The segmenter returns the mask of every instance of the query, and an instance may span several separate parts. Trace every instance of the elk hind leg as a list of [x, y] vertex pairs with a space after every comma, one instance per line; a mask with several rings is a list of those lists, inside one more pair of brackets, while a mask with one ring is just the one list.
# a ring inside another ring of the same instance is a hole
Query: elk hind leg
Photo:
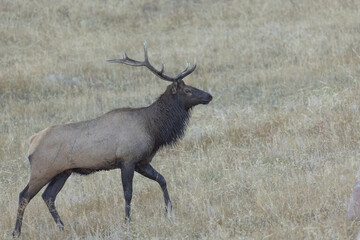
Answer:
[[35, 195], [40, 191], [43, 186], [47, 184], [49, 180], [45, 179], [41, 181], [34, 181], [36, 180], [30, 178], [30, 180], [27, 186], [20, 192], [19, 197], [19, 202], [16, 221], [14, 230], [12, 234], [15, 238], [16, 237], [20, 236], [23, 217], [25, 209], [28, 204]]
[[55, 176], [50, 182], [42, 195], [42, 197], [46, 204], [53, 218], [60, 230], [64, 230], [64, 225], [56, 209], [55, 204], [55, 200], [57, 195], [60, 191], [64, 185], [66, 181], [71, 174], [72, 173], [70, 170], [61, 173]]

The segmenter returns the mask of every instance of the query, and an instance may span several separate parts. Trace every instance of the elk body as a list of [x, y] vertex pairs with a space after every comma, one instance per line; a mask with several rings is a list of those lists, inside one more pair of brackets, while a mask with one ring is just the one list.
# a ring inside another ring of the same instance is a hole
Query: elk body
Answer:
[[20, 235], [23, 216], [25, 208], [32, 198], [46, 185], [46, 189], [42, 196], [53, 218], [62, 231], [64, 226], [55, 207], [55, 200], [57, 195], [70, 175], [74, 173], [86, 175], [98, 171], [120, 168], [125, 201], [125, 210], [126, 220], [130, 220], [130, 204], [132, 196], [132, 184], [135, 171], [148, 178], [158, 182], [163, 192], [165, 204], [165, 211], [171, 210], [171, 204], [164, 177], [149, 164], [160, 147], [175, 143], [183, 134], [189, 118], [191, 108], [199, 104], [207, 104], [212, 100], [212, 96], [208, 93], [185, 84], [182, 79], [193, 72], [196, 67], [196, 62], [192, 68], [187, 68], [175, 77], [171, 77], [164, 74], [164, 64], [161, 71], [156, 70], [148, 61], [146, 45], [144, 43], [145, 61], [141, 62], [133, 60], [126, 55], [123, 59], [108, 60], [110, 62], [121, 63], [133, 66], [145, 66], [160, 78], [171, 82], [162, 95], [150, 106], [142, 108], [123, 108], [113, 110], [95, 119], [76, 123], [48, 127], [30, 138], [29, 158], [30, 166], [30, 178], [28, 184], [19, 195], [19, 204], [14, 232], [15, 237]]

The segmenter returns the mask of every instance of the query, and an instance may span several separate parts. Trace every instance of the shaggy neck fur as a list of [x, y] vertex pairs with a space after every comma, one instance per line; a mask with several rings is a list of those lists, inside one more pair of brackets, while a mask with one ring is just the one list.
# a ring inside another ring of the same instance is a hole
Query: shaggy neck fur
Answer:
[[157, 101], [152, 104], [148, 109], [150, 110], [148, 116], [149, 130], [154, 133], [155, 139], [155, 144], [154, 151], [165, 145], [169, 145], [173, 144], [184, 135], [184, 132], [187, 125], [190, 114], [190, 109], [185, 109], [183, 104], [176, 95], [169, 94], [165, 92], [165, 93], [160, 96]]

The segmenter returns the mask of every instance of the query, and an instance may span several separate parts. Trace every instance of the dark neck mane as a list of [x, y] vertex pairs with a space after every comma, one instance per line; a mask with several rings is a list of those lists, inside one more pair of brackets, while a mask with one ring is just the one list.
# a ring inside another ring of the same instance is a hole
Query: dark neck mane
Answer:
[[176, 96], [169, 94], [165, 92], [151, 105], [147, 108], [148, 112], [147, 116], [148, 118], [148, 123], [149, 131], [153, 133], [154, 138], [155, 142], [154, 151], [158, 150], [160, 147], [173, 144], [184, 135], [184, 132], [187, 125], [190, 114], [189, 110], [186, 110], [181, 101]]

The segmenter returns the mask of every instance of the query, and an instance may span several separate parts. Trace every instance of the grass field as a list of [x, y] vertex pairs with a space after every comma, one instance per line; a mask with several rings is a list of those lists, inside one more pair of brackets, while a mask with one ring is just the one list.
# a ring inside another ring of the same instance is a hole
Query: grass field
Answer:
[[165, 89], [168, 83], [157, 79], [149, 70], [107, 63], [106, 59], [122, 57], [124, 48], [135, 59], [143, 59], [142, 43], [147, 40], [150, 61], [159, 68], [165, 61], [167, 74], [176, 74], [184, 68], [186, 62], [196, 57], [198, 65], [197, 71], [185, 79], [188, 84], [211, 93], [215, 97], [209, 105], [195, 107], [184, 138], [176, 146], [161, 150], [153, 160], [153, 165], [167, 179], [169, 193], [174, 205], [171, 219], [163, 216], [163, 198], [159, 185], [136, 174], [134, 180], [134, 194], [132, 202], [132, 221], [128, 226], [124, 222], [124, 201], [119, 170], [98, 173], [85, 177], [72, 175], [57, 198], [57, 208], [65, 224], [65, 232], [59, 232], [41, 197], [41, 191], [30, 203], [25, 212], [21, 239], [355, 239], [360, 229], [360, 223], [347, 221], [347, 208], [353, 185], [360, 179], [360, 10], [360, 2], [353, 0], [314, 0], [295, 1], [279, 0], [227, 1], [207, 0], [185, 1], [155, 0], [139, 1], [91, 0], [74, 2], [69, 0], [57, 1], [51, 0], [15, 1], [2, 0], [0, 6], [0, 239], [10, 239], [15, 221], [19, 192], [26, 186], [29, 176], [29, 164], [27, 159], [28, 137], [50, 125], [87, 120], [119, 107], [138, 107], [150, 105]]

